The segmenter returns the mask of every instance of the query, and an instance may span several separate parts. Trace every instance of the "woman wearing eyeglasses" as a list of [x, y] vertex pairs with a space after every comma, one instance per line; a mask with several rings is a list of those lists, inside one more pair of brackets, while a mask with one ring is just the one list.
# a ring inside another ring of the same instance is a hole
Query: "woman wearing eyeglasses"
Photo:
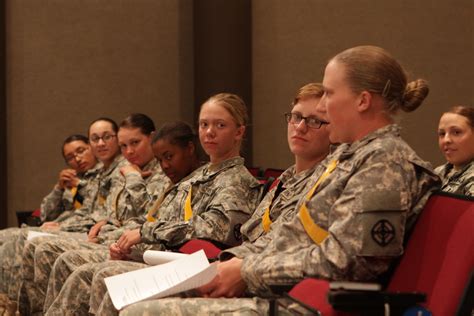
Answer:
[[290, 151], [294, 156], [295, 164], [283, 172], [279, 178], [275, 180], [272, 186], [248, 221], [241, 228], [244, 244], [239, 247], [233, 248], [237, 252], [249, 251], [250, 244], [262, 235], [270, 231], [271, 226], [279, 217], [286, 218], [290, 217], [295, 204], [305, 187], [316, 165], [325, 158], [329, 151], [329, 139], [325, 124], [319, 117], [316, 108], [324, 92], [321, 83], [310, 83], [300, 88], [292, 103], [292, 110], [284, 115], [287, 122], [287, 139]]
[[[89, 171], [98, 163], [90, 148], [88, 138], [82, 135], [71, 135], [64, 140], [62, 147], [62, 154], [68, 167], [60, 171], [57, 183], [49, 194], [43, 199], [40, 209], [41, 210], [40, 217], [43, 223], [42, 228], [46, 229], [58, 227], [60, 222], [72, 214], [72, 211], [80, 207], [83, 203], [85, 182], [96, 174]], [[10, 239], [12, 232], [19, 229], [15, 228], [0, 230], [0, 246], [5, 240]]]
[[[69, 250], [99, 250], [99, 256], [107, 254], [105, 245], [115, 241], [123, 231], [123, 226], [126, 221], [144, 215], [155, 199], [163, 194], [165, 188], [169, 186], [170, 181], [163, 173], [158, 162], [154, 156], [151, 144], [151, 140], [155, 131], [154, 122], [147, 116], [136, 112], [123, 120], [116, 136], [122, 153], [127, 160], [128, 164], [119, 164], [113, 174], [118, 175], [110, 178], [110, 187], [104, 204], [106, 209], [104, 219], [95, 224], [89, 233], [89, 242], [68, 238], [59, 240], [53, 239], [41, 242], [36, 248], [34, 253], [35, 275], [35, 288], [46, 288], [52, 267], [58, 256]], [[35, 292], [34, 303], [30, 307], [34, 312], [42, 310], [45, 290]], [[111, 134], [105, 134], [95, 143], [99, 146], [115, 138], [106, 138]], [[97, 233], [91, 238], [93, 228]], [[86, 261], [88, 257], [86, 256], [81, 260]]]
[[[323, 82], [325, 93], [317, 108], [322, 119], [328, 123], [329, 137], [332, 143], [340, 143], [337, 149], [318, 165], [311, 181], [311, 187], [297, 204], [297, 211], [292, 219], [276, 227], [255, 242], [266, 245], [262, 251], [248, 255], [243, 258], [233, 258], [218, 265], [218, 275], [213, 281], [199, 289], [201, 294], [208, 298], [178, 299], [172, 298], [140, 303], [125, 309], [122, 315], [136, 315], [140, 313], [158, 315], [176, 314], [187, 315], [226, 312], [243, 312], [261, 314], [268, 312], [268, 301], [263, 298], [272, 296], [271, 285], [286, 284], [295, 284], [306, 277], [315, 277], [327, 280], [360, 281], [378, 281], [403, 252], [403, 247], [409, 232], [431, 193], [438, 186], [439, 180], [427, 162], [422, 161], [400, 137], [400, 129], [394, 122], [393, 117], [398, 110], [413, 111], [421, 104], [428, 92], [427, 83], [422, 80], [408, 82], [406, 75], [399, 63], [384, 49], [372, 46], [359, 46], [344, 51], [332, 58], [326, 66]], [[247, 299], [224, 299], [246, 295]], [[238, 271], [237, 277], [229, 271]]]
[[[209, 156], [210, 162], [195, 172], [193, 177], [182, 183], [175, 194], [166, 198], [157, 210], [153, 219], [147, 222], [138, 230], [127, 232], [118, 241], [116, 247], [124, 254], [141, 247], [151, 246], [155, 249], [176, 251], [184, 243], [191, 239], [200, 238], [213, 241], [224, 247], [235, 245], [241, 242], [240, 227], [250, 216], [258, 201], [260, 186], [257, 181], [248, 171], [243, 164], [243, 159], [239, 154], [247, 120], [247, 114], [245, 104], [237, 95], [223, 93], [211, 97], [202, 105], [199, 117], [199, 139], [204, 150]], [[105, 293], [92, 293], [90, 280], [95, 271], [102, 276], [106, 274], [111, 275], [146, 267], [143, 263], [127, 261], [110, 261], [93, 267], [83, 266], [76, 270], [67, 280], [56, 300], [46, 314], [53, 315], [59, 311], [67, 309], [85, 312], [84, 306], [92, 299], [90, 312], [100, 314], [116, 314], [117, 310], [108, 308], [109, 300], [104, 301], [104, 310], [99, 306]], [[80, 287], [80, 298], [88, 298], [84, 301], [78, 301], [72, 289]], [[95, 291], [104, 291], [106, 288], [101, 287]], [[101, 276], [98, 282], [104, 282]]]
[[[91, 150], [89, 145], [88, 138], [82, 135], [71, 135], [64, 140], [62, 147], [62, 153], [68, 168], [64, 169], [60, 172], [58, 182], [52, 191], [43, 200], [41, 204], [41, 219], [44, 223], [42, 224], [41, 229], [57, 229], [62, 221], [73, 215], [75, 210], [81, 207], [87, 192], [87, 184], [96, 177], [98, 170], [96, 166], [96, 159]], [[6, 269], [0, 272], [0, 293], [8, 293], [8, 284], [10, 284], [9, 275], [7, 267], [12, 267], [15, 254], [15, 243], [21, 230], [25, 231], [32, 228], [9, 228], [0, 231], [0, 270]]]
[[69, 168], [61, 170], [57, 183], [52, 192], [45, 197], [41, 204], [41, 220], [43, 223], [42, 228], [47, 228], [54, 227], [67, 217], [73, 213], [70, 211], [81, 208], [84, 196], [83, 190], [88, 179], [95, 176], [96, 172], [87, 172], [97, 165], [97, 161], [90, 147], [88, 138], [82, 135], [71, 135], [63, 142], [63, 156]]
[[[120, 176], [120, 172], [117, 168], [126, 162], [120, 154], [119, 150], [118, 143], [115, 137], [118, 130], [117, 124], [111, 118], [100, 118], [95, 120], [90, 124], [88, 133], [92, 152], [99, 162], [97, 175], [89, 181], [85, 189], [82, 206], [78, 209], [69, 217], [60, 223], [59, 230], [54, 232], [63, 235], [69, 235], [70, 232], [87, 232], [98, 222], [106, 216], [106, 209], [105, 202], [111, 186], [112, 178]], [[40, 237], [27, 241], [28, 234], [28, 230], [24, 230], [16, 239], [12, 252], [15, 254], [13, 262], [4, 268], [4, 273], [12, 281], [8, 285], [9, 298], [16, 301], [19, 296], [21, 284], [34, 284], [33, 279], [34, 271], [34, 255], [36, 246], [49, 239], [58, 237]], [[24, 298], [33, 297], [37, 295], [27, 293], [23, 290], [20, 297], [23, 301], [20, 305], [21, 308], [28, 308], [22, 311], [27, 313], [30, 303]], [[26, 277], [23, 281], [21, 276]]]
[[[174, 197], [182, 191], [182, 186], [187, 187], [187, 180], [193, 178], [201, 164], [198, 157], [198, 142], [197, 137], [191, 127], [185, 123], [182, 122], [166, 123], [161, 127], [153, 137], [153, 142], [152, 146], [155, 157], [159, 160], [163, 170], [173, 183], [157, 201], [149, 209], [147, 213], [137, 219], [133, 218], [124, 223], [123, 227], [127, 229], [133, 229], [139, 227], [145, 222], [154, 220], [155, 216], [159, 211], [160, 205], [169, 203], [173, 201]], [[107, 257], [103, 255], [103, 252], [93, 251], [85, 252], [67, 251], [57, 259], [50, 277], [44, 308], [46, 312], [59, 294], [63, 285], [67, 278], [71, 273], [82, 265], [89, 264], [90, 270], [94, 269], [92, 263], [98, 263], [106, 261]], [[118, 248], [118, 253], [112, 255], [113, 259], [126, 259], [131, 255], [126, 253], [122, 254]], [[116, 248], [116, 244], [111, 244], [110, 247], [112, 253], [112, 248]], [[109, 255], [109, 249], [107, 246], [105, 254]], [[64, 292], [71, 290], [66, 285]], [[57, 309], [55, 305], [50, 312]]]

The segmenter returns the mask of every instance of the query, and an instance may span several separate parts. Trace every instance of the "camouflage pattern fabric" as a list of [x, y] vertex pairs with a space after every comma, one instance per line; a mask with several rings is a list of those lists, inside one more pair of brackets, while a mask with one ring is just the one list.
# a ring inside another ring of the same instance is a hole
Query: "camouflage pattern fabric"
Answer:
[[[106, 261], [110, 255], [107, 247], [103, 247], [103, 250], [79, 250], [67, 251], [59, 256], [56, 260], [50, 275], [43, 310], [46, 312], [59, 294], [68, 277], [81, 266], [93, 263], [100, 263]], [[77, 291], [71, 291], [76, 295]], [[91, 265], [92, 269], [96, 265]], [[89, 299], [88, 294], [85, 298]], [[83, 273], [78, 273], [82, 276], [83, 276]], [[84, 304], [87, 305], [87, 300]], [[67, 285], [64, 290], [66, 291]], [[80, 300], [76, 300], [78, 303]], [[90, 277], [91, 281], [92, 277]]]
[[[418, 158], [411, 148], [400, 138], [398, 125], [389, 125], [370, 134], [355, 143], [341, 145], [317, 167], [311, 181], [314, 185], [332, 160], [340, 161], [336, 168], [318, 187], [314, 195], [306, 202], [306, 195], [298, 202], [297, 211], [304, 202], [313, 222], [329, 234], [318, 244], [308, 235], [303, 225], [298, 211], [289, 221], [278, 221], [278, 225], [272, 225], [270, 232], [260, 237], [255, 243], [257, 252], [243, 257], [241, 275], [247, 286], [247, 295], [265, 297], [272, 297], [271, 285], [294, 284], [306, 277], [317, 277], [331, 280], [374, 281], [384, 273], [395, 259], [402, 254], [405, 232], [409, 231], [432, 191], [438, 188], [439, 180], [432, 170], [430, 165]], [[174, 303], [170, 308], [176, 309], [178, 305], [186, 306], [179, 311], [191, 315], [199, 314], [219, 313], [228, 309], [229, 299], [206, 300], [182, 299]], [[147, 310], [153, 309], [153, 313], [164, 308], [163, 300], [155, 300], [146, 303]], [[130, 310], [139, 315], [143, 313], [140, 307], [144, 302]], [[256, 314], [265, 313], [267, 307], [257, 307]], [[242, 299], [242, 304], [249, 301]], [[151, 307], [155, 303], [157, 307]]]
[[[20, 228], [16, 227], [9, 227], [11, 228], [7, 228], [0, 230], [0, 246], [2, 245], [6, 242], [13, 240], [18, 236], [20, 232]], [[0, 250], [0, 254], [2, 254], [1, 252]]]
[[156, 300], [139, 302], [124, 308], [118, 315], [125, 316], [148, 315], [208, 315], [212, 316], [229, 315], [247, 315], [251, 316], [260, 315], [264, 316], [269, 314], [269, 304], [267, 300], [256, 297], [255, 298], [223, 299], [197, 298], [167, 298]]
[[[240, 157], [235, 157], [216, 165], [207, 164], [198, 171], [193, 178], [179, 186], [179, 190], [171, 203], [162, 205], [159, 210], [159, 219], [154, 222], [146, 222], [141, 229], [142, 241], [146, 243], [161, 243], [168, 249], [175, 249], [187, 241], [196, 238], [209, 239], [228, 246], [234, 246], [241, 242], [240, 226], [249, 219], [257, 204], [260, 192], [260, 186], [257, 180], [251, 175], [243, 164], [244, 160]], [[192, 197], [191, 202], [193, 213], [192, 219], [186, 222], [184, 218], [184, 210], [185, 200], [192, 186]]]
[[[143, 251], [151, 246], [155, 249], [175, 248], [191, 238], [205, 238], [232, 245], [240, 242], [240, 226], [250, 215], [257, 202], [260, 191], [260, 186], [256, 180], [243, 165], [243, 159], [239, 157], [230, 159], [214, 166], [208, 164], [193, 172], [191, 176], [186, 178], [170, 190], [155, 215], [156, 222], [146, 222], [142, 229], [142, 238], [146, 241], [153, 244], [148, 245], [142, 244], [137, 245], [139, 257], [143, 254]], [[68, 299], [63, 297], [63, 293], [72, 292], [71, 286], [77, 291], [76, 281], [80, 283], [82, 279], [74, 280], [75, 272], [68, 279], [56, 300], [63, 302], [55, 306], [69, 306], [64, 304]], [[184, 203], [192, 185], [192, 201], [193, 216], [189, 222], [184, 222]], [[128, 267], [128, 263], [112, 261], [104, 264], [113, 271], [109, 273], [117, 273], [115, 269], [125, 273], [123, 266]], [[94, 297], [103, 298], [105, 293], [95, 293]], [[83, 270], [85, 265], [77, 270]], [[149, 234], [144, 236], [146, 230]], [[116, 313], [112, 308], [111, 312]], [[135, 263], [131, 263], [134, 268]]]
[[115, 242], [121, 235], [125, 229], [131, 229], [139, 227], [139, 224], [132, 225], [140, 221], [140, 217], [143, 217], [151, 206], [164, 192], [171, 182], [168, 177], [164, 174], [156, 158], [153, 158], [143, 169], [143, 171], [150, 171], [151, 175], [143, 179], [139, 172], [133, 172], [115, 179], [110, 193], [107, 197], [107, 207], [108, 215], [107, 224], [102, 227], [98, 237], [99, 243], [108, 244]]
[[474, 196], [474, 161], [471, 162], [458, 171], [454, 169], [452, 164], [448, 163], [444, 165], [440, 166], [435, 169], [435, 172], [441, 177], [442, 181], [441, 190], [450, 193], [468, 196]]
[[[267, 208], [270, 207], [270, 217], [273, 223], [282, 214], [293, 211], [297, 202], [304, 191], [310, 177], [314, 171], [314, 167], [296, 174], [295, 173], [295, 166], [292, 166], [283, 172], [274, 184], [278, 184], [273, 186], [262, 200], [249, 220], [242, 225], [241, 232], [244, 241], [253, 242], [265, 233], [262, 223], [262, 218]], [[279, 185], [282, 187], [281, 192], [276, 198], [275, 194]]]
[[[155, 194], [161, 194], [164, 190], [164, 185], [168, 185], [168, 181], [165, 177], [156, 159], [154, 159], [144, 167], [144, 171], [152, 171], [151, 175], [144, 180], [138, 172], [129, 174], [126, 179], [118, 172], [115, 177], [110, 176], [111, 184], [106, 200], [105, 204], [107, 208], [109, 219], [109, 224], [104, 225], [99, 233], [99, 243], [103, 243], [120, 234], [114, 234], [113, 229], [117, 230], [121, 226], [122, 222], [130, 217], [137, 217], [143, 214], [147, 206], [152, 202], [151, 193], [148, 192], [150, 186]], [[49, 277], [54, 263], [60, 254], [68, 250], [77, 249], [105, 251], [102, 245], [75, 239], [60, 239], [62, 240], [51, 239], [41, 244], [32, 252], [26, 253], [30, 247], [24, 250], [24, 264], [34, 264], [34, 280], [29, 270], [23, 272], [23, 275], [26, 298], [31, 301], [30, 306], [32, 312], [42, 311], [43, 306]], [[30, 256], [33, 252], [34, 261], [25, 261], [26, 257]], [[86, 263], [86, 257], [75, 263], [80, 262]], [[122, 165], [118, 164], [116, 170]], [[102, 236], [109, 235], [108, 238]]]
[[303, 198], [297, 207], [305, 202], [315, 224], [329, 234], [318, 246], [308, 235], [302, 224], [300, 216], [296, 216], [290, 221], [283, 223], [256, 242], [267, 245], [262, 252], [244, 257], [241, 273], [248, 286], [248, 292], [255, 295], [269, 295], [270, 285], [293, 284], [309, 276], [332, 280], [371, 281], [377, 280], [403, 252], [406, 231], [410, 230], [415, 220], [423, 208], [432, 191], [438, 188], [439, 180], [427, 162], [422, 161], [400, 137], [400, 128], [396, 125], [389, 125], [368, 135], [355, 143], [341, 145], [317, 167], [314, 177], [314, 183], [333, 160], [339, 160], [337, 167], [321, 184], [308, 202]]
[[[103, 170], [103, 165], [99, 163], [97, 167], [101, 171], [87, 184], [87, 189], [91, 193], [86, 195], [82, 207], [74, 212], [72, 216], [61, 222], [60, 231], [52, 233], [73, 237], [65, 240], [77, 239], [76, 232], [87, 232], [91, 226], [95, 224], [97, 219], [104, 215], [105, 199], [109, 191], [112, 178], [119, 175], [115, 170], [126, 162], [122, 156], [117, 156], [111, 165], [107, 169]], [[35, 299], [31, 302], [28, 302], [28, 293], [33, 293], [37, 288], [34, 284], [34, 256], [37, 244], [41, 241], [46, 241], [50, 238], [41, 238], [33, 242], [29, 243], [29, 247], [24, 250], [28, 234], [28, 229], [21, 234], [15, 243], [15, 248], [13, 258], [13, 263], [8, 272], [10, 280], [14, 280], [9, 286], [9, 296], [13, 299], [18, 300], [19, 310], [27, 313], [35, 310], [37, 306], [42, 304]], [[36, 293], [31, 297], [36, 298]], [[31, 309], [32, 305], [35, 309]], [[44, 291], [44, 288], [39, 291]]]
[[[74, 196], [70, 189], [60, 189], [55, 186], [51, 192], [43, 199], [40, 207], [41, 211], [41, 222], [56, 220], [61, 222], [71, 215], [75, 209], [73, 204], [74, 202]], [[86, 203], [90, 203], [91, 199], [88, 196], [94, 196], [97, 189], [96, 185], [94, 182], [102, 166], [101, 164], [96, 164], [94, 167], [87, 171], [81, 176], [77, 189], [77, 194], [81, 196]]]
[[[147, 265], [138, 262], [116, 261], [110, 261], [96, 264], [90, 263], [81, 266], [74, 271], [66, 281], [60, 293], [45, 312], [45, 315], [87, 315], [89, 312], [89, 305], [92, 311], [98, 309], [106, 291], [103, 279], [109, 276], [146, 267]], [[95, 285], [95, 292], [91, 292], [91, 288], [93, 277], [98, 273], [98, 279], [103, 283]], [[111, 312], [117, 313], [113, 309]]]

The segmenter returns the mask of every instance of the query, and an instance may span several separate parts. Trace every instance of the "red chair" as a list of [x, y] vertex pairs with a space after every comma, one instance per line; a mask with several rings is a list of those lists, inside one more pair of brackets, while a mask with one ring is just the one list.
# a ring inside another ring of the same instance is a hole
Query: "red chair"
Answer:
[[206, 240], [198, 239], [194, 239], [187, 242], [182, 246], [179, 248], [179, 252], [186, 254], [191, 254], [202, 249], [209, 260], [216, 260], [222, 250], [211, 242]]
[[[328, 282], [320, 280], [310, 279], [302, 281], [288, 293], [292, 298], [299, 300], [317, 310], [324, 311], [323, 315], [342, 315], [339, 311], [353, 311], [358, 312], [372, 310], [383, 312], [387, 304], [396, 311], [399, 304], [408, 305], [410, 300], [419, 301], [423, 292], [426, 296], [426, 302], [421, 304], [435, 315], [451, 315], [462, 314], [461, 310], [470, 313], [472, 306], [472, 273], [474, 269], [474, 199], [467, 197], [462, 197], [444, 193], [437, 193], [430, 198], [418, 220], [402, 257], [391, 278], [386, 291], [380, 292], [342, 291], [329, 291]], [[327, 301], [320, 298], [327, 298], [333, 303], [331, 308]]]

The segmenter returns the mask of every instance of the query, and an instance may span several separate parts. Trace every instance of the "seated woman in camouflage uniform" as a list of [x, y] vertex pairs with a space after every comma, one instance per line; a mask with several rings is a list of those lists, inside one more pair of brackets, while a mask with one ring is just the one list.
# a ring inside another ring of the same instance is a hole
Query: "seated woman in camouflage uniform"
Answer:
[[[204, 298], [191, 298], [187, 299], [171, 298], [141, 302], [125, 308], [121, 315], [158, 315], [183, 314], [192, 315], [221, 312], [265, 314], [269, 311], [267, 298], [272, 296], [271, 285], [294, 284], [306, 277], [315, 277], [330, 280], [361, 281], [377, 281], [403, 252], [404, 238], [424, 206], [432, 190], [436, 188], [439, 180], [428, 163], [422, 161], [400, 137], [400, 128], [393, 122], [393, 116], [398, 110], [413, 111], [420, 105], [428, 92], [427, 84], [421, 79], [407, 83], [406, 75], [399, 63], [383, 49], [372, 46], [361, 46], [346, 50], [331, 59], [325, 69], [323, 84], [325, 93], [317, 108], [321, 116], [328, 124], [329, 137], [332, 143], [340, 143], [337, 149], [318, 165], [312, 179], [311, 189], [299, 200], [293, 219], [272, 226], [270, 231], [254, 243], [256, 252], [240, 257], [235, 257], [217, 264], [218, 276], [212, 281], [198, 290]], [[236, 299], [231, 297], [253, 297]]]
[[[141, 225], [149, 220], [154, 220], [154, 215], [166, 196], [173, 196], [181, 182], [186, 181], [193, 176], [193, 172], [200, 166], [198, 143], [196, 135], [190, 126], [182, 122], [175, 122], [163, 125], [153, 137], [152, 144], [153, 151], [155, 156], [160, 163], [164, 172], [171, 180], [173, 184], [169, 187], [150, 209], [147, 214], [144, 214], [138, 218], [132, 218], [124, 223], [123, 227], [130, 229]], [[103, 255], [104, 251], [82, 251], [67, 251], [57, 258], [51, 273], [45, 303], [44, 309], [47, 310], [58, 294], [67, 278], [78, 267], [87, 263], [97, 263], [106, 261], [107, 257]], [[106, 254], [108, 254], [108, 247], [105, 247]]]
[[41, 204], [41, 220], [43, 223], [41, 227], [45, 229], [52, 228], [59, 226], [61, 222], [71, 215], [73, 211], [80, 208], [84, 199], [83, 193], [81, 193], [87, 184], [87, 178], [91, 178], [89, 173], [85, 179], [86, 172], [91, 169], [97, 164], [97, 160], [94, 155], [90, 147], [88, 138], [82, 135], [71, 135], [64, 141], [63, 148], [63, 156], [69, 168], [63, 169], [59, 174], [58, 181], [51, 192], [43, 200]]
[[[44, 222], [40, 229], [45, 229], [58, 228], [61, 222], [73, 214], [74, 210], [80, 208], [87, 193], [87, 184], [95, 177], [96, 172], [92, 171], [97, 162], [90, 148], [88, 138], [82, 135], [71, 135], [66, 138], [62, 145], [62, 154], [68, 167], [60, 172], [58, 182], [53, 189], [43, 200], [41, 204], [41, 220]], [[8, 274], [3, 272], [11, 263], [13, 257], [11, 253], [18, 235], [21, 229], [17, 228], [8, 228], [0, 231], [0, 293], [7, 293], [9, 281], [3, 277]]]
[[273, 182], [272, 186], [248, 221], [242, 226], [241, 231], [244, 243], [240, 246], [231, 249], [242, 252], [248, 249], [247, 243], [252, 243], [270, 230], [270, 226], [279, 218], [290, 218], [296, 203], [303, 192], [317, 164], [327, 156], [330, 146], [326, 124], [319, 118], [316, 107], [324, 91], [321, 83], [309, 83], [299, 89], [291, 105], [291, 112], [284, 114], [287, 124], [287, 141], [291, 152], [294, 156], [295, 164], [286, 170]]
[[[272, 187], [263, 199], [252, 216], [241, 228], [242, 237], [244, 241], [242, 245], [226, 250], [226, 252], [235, 256], [242, 256], [254, 251], [252, 243], [270, 230], [271, 225], [278, 221], [291, 219], [297, 202], [304, 191], [315, 168], [328, 154], [330, 145], [325, 123], [320, 119], [316, 108], [324, 91], [321, 83], [309, 83], [299, 89], [291, 105], [291, 112], [284, 114], [287, 122], [287, 139], [290, 150], [294, 156], [295, 164], [283, 172], [279, 178], [273, 183]], [[100, 276], [107, 273], [99, 272], [95, 279], [93, 291], [95, 297], [103, 297], [105, 293], [99, 292], [106, 289]], [[101, 305], [101, 310], [114, 310], [108, 295]]]
[[[245, 104], [237, 95], [222, 93], [211, 97], [202, 105], [199, 117], [199, 139], [204, 150], [209, 156], [210, 162], [194, 172], [192, 177], [180, 183], [175, 190], [169, 193], [155, 213], [140, 229], [125, 233], [111, 249], [111, 258], [122, 258], [132, 250], [147, 249], [149, 245], [158, 250], [176, 250], [184, 243], [194, 238], [201, 238], [213, 241], [224, 247], [234, 246], [241, 242], [240, 227], [250, 216], [257, 204], [260, 193], [260, 184], [248, 171], [240, 154], [240, 149], [248, 119]], [[53, 315], [66, 309], [87, 313], [88, 309], [90, 285], [86, 280], [91, 280], [93, 272], [105, 267], [110, 268], [109, 273], [114, 274], [145, 267], [142, 263], [127, 261], [112, 261], [101, 264], [81, 266], [68, 278], [59, 295], [47, 313]], [[90, 297], [98, 301], [98, 297]]]
[[[100, 163], [85, 173], [84, 177], [90, 179], [82, 190], [84, 198], [81, 207], [74, 212], [71, 216], [62, 221], [60, 226], [56, 228], [55, 233], [62, 234], [69, 234], [69, 232], [86, 232], [93, 226], [95, 222], [94, 218], [103, 213], [103, 195], [106, 195], [109, 188], [110, 178], [113, 177], [116, 168], [123, 160], [118, 151], [118, 144], [114, 138], [118, 129], [117, 125], [112, 119], [106, 118], [100, 118], [93, 121], [89, 128], [89, 132], [90, 146], [94, 155]], [[19, 288], [21, 280], [20, 276], [23, 258], [23, 253], [28, 234], [28, 229], [24, 229], [15, 239], [10, 248], [3, 251], [8, 254], [6, 262], [3, 262], [3, 277], [8, 280], [7, 284], [9, 297], [13, 300], [17, 300]], [[33, 256], [36, 242], [40, 242], [47, 237], [38, 237], [35, 243], [30, 242], [31, 249], [27, 250], [31, 257]], [[23, 267], [32, 271], [33, 265], [24, 264]], [[103, 141], [93, 142], [92, 137], [99, 137]], [[33, 258], [29, 261], [32, 262]]]
[[[86, 175], [86, 172], [91, 169], [96, 165], [97, 161], [90, 148], [88, 138], [82, 135], [76, 135], [67, 136], [62, 145], [62, 154], [68, 167], [62, 170], [59, 174], [58, 181], [51, 192], [43, 199], [40, 209], [40, 217], [43, 224], [40, 228], [45, 229], [58, 227], [60, 222], [68, 217], [76, 209], [81, 208], [84, 197], [85, 186], [91, 175], [90, 173]], [[13, 236], [17, 234], [18, 228], [0, 229], [0, 247], [6, 240], [11, 240]]]
[[[105, 209], [106, 213], [96, 219], [96, 223], [89, 232], [88, 236], [89, 240], [85, 241], [75, 238], [63, 238], [59, 239], [53, 238], [36, 243], [34, 255], [34, 279], [23, 274], [23, 279], [32, 281], [24, 281], [24, 287], [32, 289], [30, 292], [36, 295], [27, 294], [30, 302], [30, 308], [33, 312], [42, 311], [45, 294], [44, 290], [47, 286], [50, 272], [55, 261], [60, 254], [68, 250], [91, 249], [102, 250], [101, 255], [107, 256], [106, 247], [102, 246], [114, 241], [122, 233], [124, 221], [141, 216], [154, 199], [153, 195], [160, 195], [168, 185], [169, 180], [162, 172], [158, 162], [154, 156], [151, 145], [151, 139], [155, 130], [154, 122], [147, 116], [136, 112], [123, 120], [117, 133], [117, 137], [121, 152], [127, 161], [117, 167], [117, 176], [112, 178], [109, 184], [110, 188], [105, 200]], [[25, 248], [24, 253], [28, 250]]]
[[461, 195], [474, 196], [474, 107], [470, 106], [455, 106], [441, 116], [438, 129], [438, 136], [439, 146], [447, 161], [447, 163], [436, 168], [435, 171], [442, 179], [442, 183], [441, 190]]

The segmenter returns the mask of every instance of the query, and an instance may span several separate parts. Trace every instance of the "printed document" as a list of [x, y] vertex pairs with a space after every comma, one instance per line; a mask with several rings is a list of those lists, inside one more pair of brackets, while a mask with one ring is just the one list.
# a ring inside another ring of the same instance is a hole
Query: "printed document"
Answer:
[[217, 274], [216, 265], [210, 265], [204, 251], [201, 250], [190, 255], [187, 255], [182, 258], [162, 264], [141, 269], [106, 278], [105, 281], [111, 299], [116, 309], [119, 310], [130, 304], [147, 299], [159, 298], [175, 294], [199, 287], [210, 282]]

